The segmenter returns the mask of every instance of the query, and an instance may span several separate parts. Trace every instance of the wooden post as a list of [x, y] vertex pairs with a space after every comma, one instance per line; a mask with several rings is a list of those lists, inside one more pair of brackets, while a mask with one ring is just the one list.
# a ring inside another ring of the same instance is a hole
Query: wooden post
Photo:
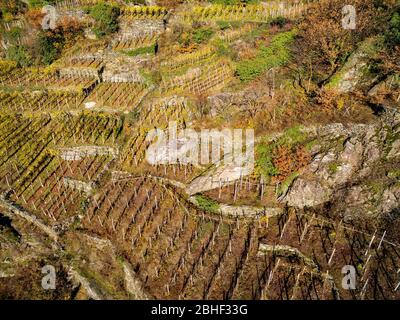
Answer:
[[386, 234], [386, 230], [385, 230], [381, 239], [378, 246], [377, 250], [379, 250], [380, 249], [383, 242], [384, 238]]
[[368, 278], [365, 283], [361, 291], [361, 300], [364, 300], [364, 298], [366, 291], [367, 286], [369, 282], [369, 278]]
[[366, 256], [368, 254], [368, 250], [369, 251], [376, 236], [376, 234], [377, 230], [376, 229], [371, 239], [368, 247], [364, 255]]
[[260, 179], [261, 190], [261, 194], [260, 198], [261, 202], [263, 200], [264, 188], [264, 181], [262, 176]]
[[336, 250], [336, 248], [334, 248], [328, 261], [328, 265], [330, 265]]

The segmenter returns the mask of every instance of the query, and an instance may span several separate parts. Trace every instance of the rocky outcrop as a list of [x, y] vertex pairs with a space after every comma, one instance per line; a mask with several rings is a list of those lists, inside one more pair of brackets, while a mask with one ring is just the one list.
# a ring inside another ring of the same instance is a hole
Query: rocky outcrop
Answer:
[[79, 285], [84, 289], [89, 299], [96, 300], [104, 300], [105, 298], [87, 279], [78, 273], [78, 272], [71, 268], [68, 273], [69, 276], [72, 281], [76, 286]]
[[392, 126], [384, 122], [376, 124], [365, 124], [346, 126], [339, 124], [328, 125], [319, 129], [315, 138], [318, 143], [312, 147], [313, 160], [302, 172], [292, 185], [281, 201], [289, 206], [302, 209], [308, 207], [315, 207], [329, 202], [341, 208], [342, 214], [346, 217], [361, 215], [373, 216], [387, 213], [399, 207], [400, 199], [398, 180], [388, 177], [387, 171], [400, 169], [399, 160], [400, 136], [398, 130], [400, 122], [398, 113], [393, 120]]
[[400, 140], [397, 140], [393, 142], [390, 152], [389, 152], [387, 157], [390, 159], [399, 158], [400, 156]]
[[144, 291], [142, 287], [142, 285], [137, 279], [136, 275], [132, 269], [132, 268], [128, 263], [124, 262], [123, 264], [123, 268], [125, 277], [125, 287], [127, 291], [132, 297], [135, 300], [147, 300], [148, 298]]
[[311, 207], [323, 203], [327, 202], [332, 194], [331, 190], [325, 188], [319, 181], [313, 180], [307, 180], [300, 178], [296, 180], [288, 193], [285, 198], [285, 202], [290, 206], [294, 206], [302, 208], [305, 207]]
[[313, 269], [318, 270], [318, 267], [313, 260], [309, 258], [302, 253], [296, 248], [285, 245], [272, 245], [264, 244], [260, 243], [257, 255], [262, 256], [268, 253], [272, 253], [278, 256], [290, 258], [295, 258], [306, 265], [312, 268]]
[[90, 195], [94, 187], [93, 184], [94, 183], [90, 183], [74, 179], [67, 177], [63, 177], [63, 183], [65, 186], [75, 190], [82, 191], [86, 193], [88, 195]]
[[[254, 149], [255, 144], [262, 140], [261, 138], [267, 142], [272, 142], [284, 135], [284, 132], [278, 132], [272, 134], [267, 137], [257, 137], [252, 141], [246, 141], [246, 150], [241, 153], [224, 153], [223, 159], [214, 163], [199, 176], [192, 180], [185, 191], [190, 195], [210, 190], [232, 184], [236, 181], [253, 173], [255, 168]], [[301, 132], [308, 135], [317, 135], [317, 127], [309, 127], [301, 128]]]
[[[378, 95], [387, 90], [399, 90], [400, 88], [400, 76], [399, 74], [395, 74], [388, 77], [384, 80], [372, 87], [368, 93], [368, 95], [373, 97]], [[399, 102], [399, 100], [396, 101]]]
[[370, 38], [361, 43], [361, 44], [358, 48], [350, 57], [341, 70], [333, 76], [328, 86], [337, 90], [338, 92], [343, 93], [351, 92], [355, 89], [369, 89], [374, 83], [377, 77], [371, 70], [371, 64], [377, 52], [377, 47], [380, 39]]
[[236, 160], [232, 160], [232, 156], [227, 156], [224, 160], [219, 162], [201, 175], [193, 180], [187, 187], [186, 192], [190, 195], [210, 190], [227, 185], [229, 185], [240, 179], [240, 178], [248, 175], [252, 173], [254, 169], [254, 161], [249, 160], [252, 157], [245, 157], [241, 159]]
[[244, 94], [246, 93], [243, 91], [233, 93], [229, 92], [224, 92], [215, 94], [208, 97], [207, 96], [207, 101], [210, 107], [210, 112], [212, 116], [216, 116], [222, 112], [222, 110], [226, 109], [228, 106], [236, 104], [242, 104]]
[[[318, 127], [303, 128], [302, 131], [308, 135], [310, 142], [311, 162], [298, 173], [285, 193], [278, 199], [282, 204], [299, 209], [316, 207], [330, 203], [336, 206], [342, 215], [346, 218], [363, 215], [372, 217], [381, 214], [388, 214], [399, 207], [400, 200], [398, 179], [400, 170], [399, 160], [400, 156], [400, 115], [397, 113], [389, 117], [382, 117], [382, 121], [370, 124], [353, 124], [347, 125], [336, 123]], [[246, 156], [240, 164], [230, 161], [216, 163], [191, 182], [186, 189], [187, 195], [192, 195], [224, 186], [233, 183], [239, 179], [253, 172], [252, 160]]]

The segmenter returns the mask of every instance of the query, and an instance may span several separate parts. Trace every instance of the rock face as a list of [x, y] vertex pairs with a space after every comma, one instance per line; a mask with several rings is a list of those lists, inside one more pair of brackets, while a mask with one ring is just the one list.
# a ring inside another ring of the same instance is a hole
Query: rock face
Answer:
[[400, 155], [400, 140], [396, 140], [392, 145], [392, 147], [388, 155], [388, 158], [398, 158]]
[[125, 285], [127, 292], [131, 295], [134, 300], [147, 300], [148, 298], [146, 294], [145, 294], [141, 284], [137, 279], [135, 274], [130, 266], [125, 262], [124, 264], [123, 262], [123, 268], [125, 276]]
[[67, 177], [63, 177], [63, 182], [65, 186], [75, 190], [82, 191], [89, 195], [90, 195], [93, 189], [93, 183], [89, 183], [82, 181], [81, 181]]
[[[212, 168], [207, 170], [204, 174], [194, 179], [189, 185], [185, 191], [190, 195], [217, 188], [224, 185], [228, 185], [243, 177], [253, 173], [254, 167], [254, 154], [245, 152], [241, 155], [237, 156], [231, 155], [225, 156], [223, 160], [215, 164]], [[251, 147], [247, 146], [247, 149], [251, 149]]]
[[398, 184], [397, 186], [393, 186], [388, 189], [385, 190], [382, 196], [382, 200], [381, 209], [383, 213], [389, 213], [393, 211], [399, 207], [400, 199], [400, 187]]
[[[311, 162], [305, 167], [301, 171], [288, 188], [286, 193], [278, 199], [282, 204], [294, 209], [318, 208], [327, 205], [346, 219], [352, 219], [356, 217], [373, 217], [388, 214], [400, 208], [400, 114], [396, 113], [393, 117], [383, 117], [381, 122], [370, 124], [355, 124], [347, 125], [336, 123], [318, 127], [311, 127], [302, 129], [312, 140], [310, 148]], [[254, 160], [250, 157], [244, 157], [239, 164], [231, 161], [219, 162], [206, 170], [189, 184], [186, 189], [187, 195], [192, 195], [233, 183], [243, 177], [252, 173]]]
[[390, 76], [386, 79], [384, 81], [380, 82], [373, 87], [368, 93], [369, 96], [374, 96], [379, 95], [381, 91], [389, 89], [391, 90], [395, 90], [400, 88], [400, 76], [399, 74], [395, 74]]
[[399, 207], [400, 201], [399, 171], [400, 167], [400, 154], [399, 115], [397, 114], [391, 121], [391, 125], [385, 122], [369, 125], [365, 124], [346, 127], [341, 124], [333, 124], [318, 129], [315, 139], [316, 143], [312, 148], [313, 160], [294, 182], [285, 196], [281, 201], [291, 207], [300, 209], [314, 207], [328, 203], [337, 206], [345, 217], [350, 218], [358, 215], [375, 216], [381, 214], [389, 213]]
[[370, 88], [373, 84], [376, 77], [370, 70], [370, 64], [376, 53], [376, 47], [379, 39], [371, 38], [364, 41], [355, 52], [351, 55], [349, 59], [342, 69], [335, 75], [329, 85], [330, 87], [334, 88], [341, 93], [345, 93], [350, 92], [357, 88]]
[[207, 98], [207, 101], [210, 107], [211, 111], [210, 111], [212, 116], [216, 116], [221, 113], [222, 110], [227, 107], [234, 104], [242, 104], [242, 103], [244, 92], [230, 93], [232, 92], [222, 92], [224, 93], [219, 93], [212, 95]]
[[294, 183], [292, 187], [288, 193], [286, 197], [286, 201], [289, 206], [294, 206], [302, 208], [315, 206], [328, 201], [331, 195], [331, 190], [326, 190], [323, 186], [319, 181], [308, 181], [302, 178], [298, 178]]

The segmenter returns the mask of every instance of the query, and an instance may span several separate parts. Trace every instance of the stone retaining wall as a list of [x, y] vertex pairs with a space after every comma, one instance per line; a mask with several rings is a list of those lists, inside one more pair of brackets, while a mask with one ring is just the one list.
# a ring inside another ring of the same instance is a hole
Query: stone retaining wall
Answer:
[[61, 155], [60, 155], [63, 160], [72, 161], [80, 160], [85, 157], [91, 156], [102, 155], [110, 155], [114, 157], [115, 159], [119, 153], [118, 149], [112, 147], [100, 146], [80, 146], [82, 147], [64, 148], [60, 149], [61, 153]]

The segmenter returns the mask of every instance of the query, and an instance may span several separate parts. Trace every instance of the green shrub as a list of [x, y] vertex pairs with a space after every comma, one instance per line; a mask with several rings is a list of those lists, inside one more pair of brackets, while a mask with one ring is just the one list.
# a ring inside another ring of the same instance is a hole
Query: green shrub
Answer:
[[125, 115], [125, 119], [128, 124], [128, 125], [132, 125], [132, 126], [136, 123], [140, 116], [140, 109], [138, 108], [136, 108], [132, 110], [132, 111]]
[[266, 177], [275, 176], [279, 174], [279, 170], [274, 166], [273, 161], [273, 154], [276, 146], [273, 144], [269, 144], [265, 142], [262, 142], [256, 146], [256, 165], [258, 173], [261, 174]]
[[234, 59], [234, 53], [231, 47], [225, 42], [218, 38], [211, 43], [215, 46], [218, 56], [229, 57], [232, 59]]
[[202, 28], [195, 30], [192, 35], [192, 41], [198, 44], [205, 42], [206, 42], [211, 38], [214, 33], [212, 29], [208, 28]]
[[28, 1], [29, 7], [34, 8], [38, 8], [43, 7], [47, 5], [51, 5], [55, 4], [56, 0], [30, 0]]
[[118, 18], [120, 14], [120, 10], [118, 7], [104, 3], [100, 3], [90, 8], [90, 16], [97, 21], [94, 30], [95, 34], [99, 37], [116, 32], [119, 27], [118, 22]]
[[271, 26], [279, 26], [281, 28], [286, 25], [288, 21], [286, 21], [288, 20], [284, 17], [279, 16], [279, 17], [274, 18], [270, 23]]
[[394, 13], [389, 22], [389, 29], [385, 34], [385, 39], [388, 46], [393, 47], [399, 45], [400, 45], [400, 10], [398, 10], [398, 11]]
[[182, 32], [177, 40], [179, 44], [186, 47], [190, 46], [192, 44], [200, 44], [206, 42], [211, 38], [214, 33], [214, 31], [210, 28], [204, 27], [200, 27], [192, 26], [194, 31], [189, 32], [189, 31]]
[[295, 171], [286, 178], [279, 186], [276, 192], [276, 195], [279, 197], [287, 193], [287, 192], [293, 183], [295, 179], [299, 176], [299, 172]]
[[155, 54], [155, 49], [156, 45], [154, 43], [153, 45], [146, 47], [142, 47], [132, 50], [123, 52], [126, 54], [130, 56], [136, 56], [142, 54]]
[[215, 201], [203, 195], [196, 195], [195, 198], [199, 207], [203, 210], [207, 212], [214, 213], [218, 213], [218, 212], [220, 208], [218, 202]]
[[7, 59], [11, 60], [16, 62], [18, 67], [27, 67], [31, 65], [32, 65], [32, 58], [26, 46], [11, 46], [7, 51]]
[[7, 33], [6, 31], [5, 38], [12, 43], [14, 43], [21, 37], [22, 33], [22, 29], [19, 27], [12, 27]]
[[220, 30], [224, 30], [228, 29], [232, 27], [230, 22], [226, 21], [218, 21], [216, 22], [217, 24], [220, 29]]
[[51, 64], [54, 61], [60, 56], [65, 41], [64, 37], [62, 33], [52, 32], [40, 32], [38, 40], [38, 48], [40, 60], [40, 63], [47, 65]]
[[328, 166], [329, 172], [332, 174], [334, 174], [339, 170], [340, 164], [336, 162], [331, 162]]
[[278, 140], [279, 145], [284, 145], [290, 148], [291, 148], [296, 145], [303, 143], [307, 138], [307, 134], [305, 133], [301, 130], [301, 126], [294, 126], [292, 127], [287, 129], [285, 132]]
[[139, 69], [139, 72], [141, 76], [145, 79], [146, 84], [150, 86], [153, 85], [160, 83], [162, 79], [160, 72], [157, 70], [151, 70]]
[[400, 180], [400, 169], [392, 169], [394, 170], [390, 170], [387, 175], [388, 175], [389, 178]]
[[246, 82], [254, 79], [260, 75], [267, 70], [276, 67], [285, 65], [289, 61], [290, 57], [289, 45], [291, 44], [295, 36], [295, 32], [292, 31], [288, 32], [281, 33], [275, 36], [268, 47], [261, 47], [256, 57], [251, 59], [246, 60], [239, 62], [236, 68], [236, 74], [242, 82]]

